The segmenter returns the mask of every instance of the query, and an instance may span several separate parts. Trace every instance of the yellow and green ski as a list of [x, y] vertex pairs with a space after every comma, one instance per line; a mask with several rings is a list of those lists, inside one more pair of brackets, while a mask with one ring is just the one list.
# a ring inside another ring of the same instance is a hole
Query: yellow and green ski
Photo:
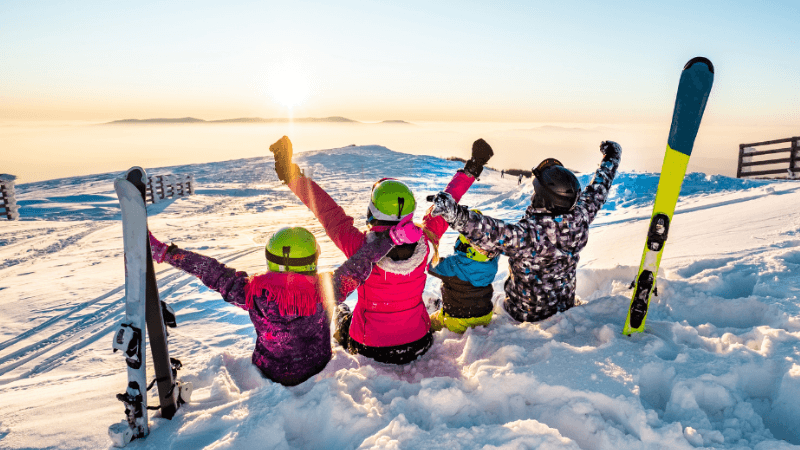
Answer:
[[632, 285], [634, 291], [623, 330], [625, 335], [644, 331], [646, 317], [651, 296], [656, 290], [656, 277], [673, 215], [694, 143], [710, 92], [713, 83], [714, 71], [712, 63], [705, 57], [695, 57], [685, 65], [680, 78], [666, 152], [663, 163], [646, 243], [638, 273]]

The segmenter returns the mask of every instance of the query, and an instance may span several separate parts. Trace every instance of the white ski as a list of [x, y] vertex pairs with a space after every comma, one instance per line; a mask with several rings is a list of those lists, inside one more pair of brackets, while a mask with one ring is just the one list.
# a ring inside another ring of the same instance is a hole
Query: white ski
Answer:
[[114, 186], [119, 199], [122, 219], [124, 247], [126, 307], [125, 318], [114, 334], [113, 348], [115, 352], [120, 350], [126, 358], [128, 379], [126, 393], [116, 395], [125, 405], [126, 419], [109, 427], [109, 434], [114, 446], [123, 447], [133, 439], [145, 437], [149, 434], [146, 387], [145, 337], [146, 333], [145, 308], [146, 302], [146, 264], [148, 244], [146, 207], [140, 191], [129, 179], [141, 175], [142, 181], [146, 180], [144, 170], [137, 166], [128, 171], [125, 178], [115, 179]]

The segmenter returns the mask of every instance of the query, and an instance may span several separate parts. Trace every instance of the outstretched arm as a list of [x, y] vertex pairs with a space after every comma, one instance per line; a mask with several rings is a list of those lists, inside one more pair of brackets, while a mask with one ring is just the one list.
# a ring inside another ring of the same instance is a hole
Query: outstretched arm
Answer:
[[472, 243], [486, 251], [494, 253], [502, 253], [508, 255], [521, 248], [529, 249], [534, 252], [539, 252], [540, 240], [536, 233], [533, 218], [527, 219], [518, 223], [512, 224], [469, 210], [467, 206], [456, 204], [455, 200], [448, 193], [439, 193], [434, 198], [432, 213], [443, 219], [456, 231], [463, 234]]
[[599, 167], [595, 173], [591, 182], [584, 190], [580, 196], [575, 208], [584, 210], [590, 224], [593, 220], [607, 199], [610, 188], [621, 159], [621, 147], [616, 142], [610, 141], [605, 141], [601, 143], [600, 149], [604, 156]]
[[[478, 139], [473, 143], [471, 159], [466, 162], [464, 169], [457, 172], [448, 184], [444, 191], [450, 193], [457, 203], [480, 175], [485, 165], [493, 155], [493, 149], [482, 139]], [[431, 210], [429, 209], [423, 220], [424, 227], [430, 230], [440, 238], [447, 231], [448, 225], [442, 218], [431, 215]]]
[[417, 242], [423, 235], [423, 230], [414, 224], [411, 217], [407, 216], [404, 220], [390, 229], [384, 232], [368, 234], [364, 244], [346, 261], [340, 267], [336, 269], [332, 275], [333, 296], [338, 303], [345, 300], [347, 296], [365, 282], [372, 272], [373, 265], [387, 255], [395, 245], [402, 245]]
[[318, 185], [311, 179], [304, 177], [299, 177], [288, 183], [289, 187], [296, 195], [312, 212], [319, 221], [326, 233], [337, 247], [348, 257], [352, 256], [364, 242], [364, 233], [354, 226], [354, 218], [346, 214], [344, 210]]
[[[471, 186], [476, 179], [459, 170], [453, 177], [447, 186], [444, 191], [450, 193], [457, 203]], [[431, 209], [429, 209], [423, 219], [423, 224], [425, 228], [433, 232], [439, 239], [447, 230], [448, 226], [447, 222], [440, 217], [431, 215]]]
[[312, 180], [301, 175], [299, 168], [292, 161], [292, 145], [288, 137], [284, 136], [269, 147], [275, 158], [275, 169], [278, 176], [312, 212], [319, 221], [335, 245], [348, 257], [354, 254], [363, 243], [364, 239], [364, 233], [354, 226], [354, 219], [346, 214], [342, 208], [318, 185]]
[[370, 275], [374, 264], [387, 255], [395, 245], [391, 238], [385, 233], [371, 235], [374, 239], [368, 238], [360, 248], [338, 268], [333, 272], [333, 291], [334, 297], [337, 302], [341, 302], [345, 300], [347, 296], [365, 282]]
[[213, 258], [179, 248], [173, 244], [168, 246], [160, 242], [150, 232], [150, 242], [154, 260], [159, 263], [165, 262], [200, 279], [205, 286], [221, 294], [224, 300], [242, 308], [247, 309], [245, 305], [245, 292], [244, 287], [247, 283], [248, 277], [247, 273], [230, 268]]

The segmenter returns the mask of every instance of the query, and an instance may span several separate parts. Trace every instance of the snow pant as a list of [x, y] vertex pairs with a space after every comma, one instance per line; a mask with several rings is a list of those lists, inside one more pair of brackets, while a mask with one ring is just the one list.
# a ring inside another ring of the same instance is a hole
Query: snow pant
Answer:
[[352, 320], [352, 313], [345, 304], [339, 304], [336, 311], [334, 339], [346, 350], [352, 354], [359, 354], [382, 363], [402, 365], [413, 361], [426, 352], [433, 345], [433, 337], [430, 331], [420, 339], [409, 343], [395, 346], [381, 347], [368, 346], [356, 341], [350, 337], [349, 330]]
[[[282, 366], [277, 366], [273, 363], [270, 371], [257, 364], [255, 354], [253, 360], [265, 378], [288, 387], [299, 385], [325, 369], [330, 358], [319, 362], [314, 366], [306, 370], [299, 372], [295, 366], [295, 364], [291, 364]], [[276, 376], [275, 372], [281, 372], [281, 376]]]
[[442, 310], [438, 310], [430, 316], [431, 322], [431, 331], [438, 331], [445, 327], [451, 331], [461, 334], [465, 332], [469, 328], [480, 326], [486, 326], [490, 323], [493, 316], [493, 311], [491, 311], [487, 314], [479, 317], [463, 318], [459, 318], [453, 317], [446, 313]]
[[574, 292], [570, 297], [553, 299], [548, 303], [540, 300], [534, 296], [531, 299], [520, 301], [510, 297], [507, 291], [507, 296], [503, 304], [505, 311], [514, 319], [520, 322], [535, 322], [543, 320], [560, 312], [563, 312], [575, 306], [575, 299]]

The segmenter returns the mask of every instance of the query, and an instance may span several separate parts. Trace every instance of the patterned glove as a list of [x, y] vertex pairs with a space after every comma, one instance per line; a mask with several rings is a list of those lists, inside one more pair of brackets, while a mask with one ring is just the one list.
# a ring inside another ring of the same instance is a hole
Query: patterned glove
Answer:
[[153, 260], [159, 263], [163, 263], [166, 258], [168, 250], [168, 246], [160, 241], [149, 231], [149, 239]]
[[271, 145], [268, 150], [273, 153], [275, 160], [275, 170], [280, 180], [287, 184], [297, 177], [301, 176], [300, 168], [292, 162], [293, 151], [291, 142], [287, 136], [283, 136], [283, 137]]
[[600, 146], [600, 150], [602, 154], [603, 154], [605, 158], [620, 158], [621, 154], [621, 148], [617, 142], [611, 141], [603, 141]]
[[418, 242], [424, 231], [413, 223], [413, 214], [410, 214], [405, 217], [396, 225], [389, 229], [389, 234], [395, 245], [409, 244]]
[[432, 198], [433, 204], [430, 214], [433, 216], [441, 216], [446, 222], [450, 223], [455, 220], [457, 212], [457, 204], [452, 195], [446, 192], [440, 192]]
[[482, 172], [484, 165], [490, 160], [493, 155], [493, 151], [490, 145], [482, 139], [478, 139], [473, 143], [472, 150], [472, 157], [465, 165], [464, 172], [477, 179]]

